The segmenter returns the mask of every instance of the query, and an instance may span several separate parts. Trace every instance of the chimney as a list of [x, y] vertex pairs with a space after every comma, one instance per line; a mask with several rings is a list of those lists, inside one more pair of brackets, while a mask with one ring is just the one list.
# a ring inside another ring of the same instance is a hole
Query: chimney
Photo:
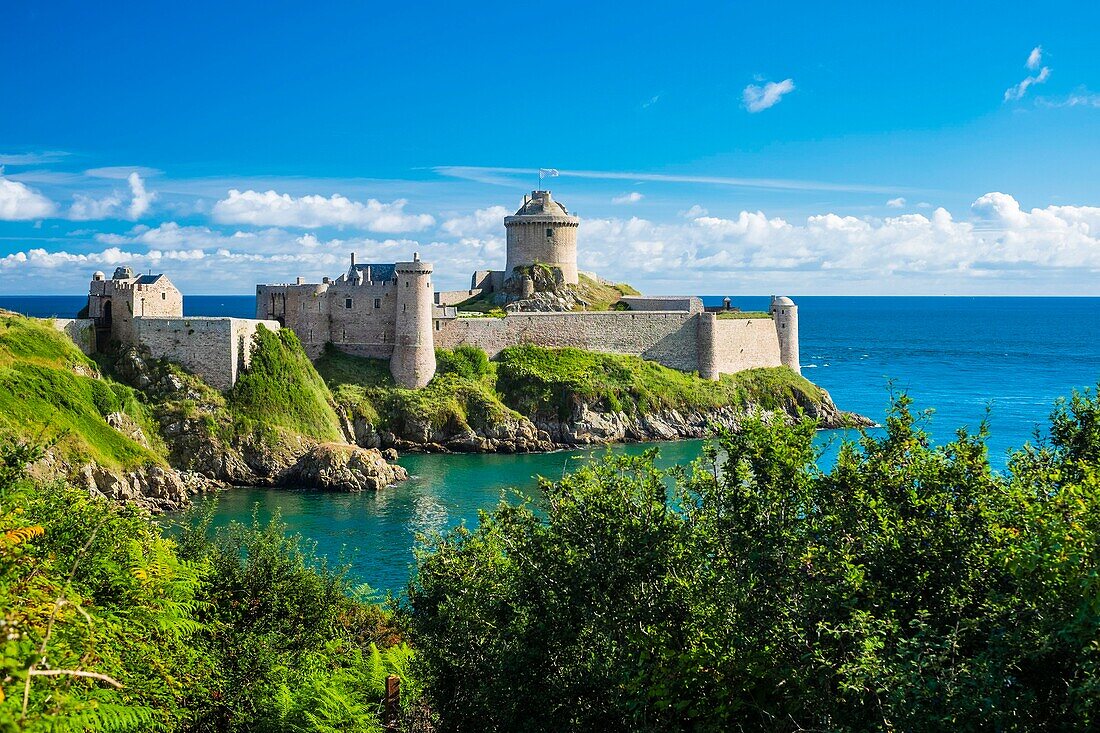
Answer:
[[414, 252], [413, 255], [413, 260], [414, 262], [418, 262], [420, 261], [419, 254], [418, 252]]
[[351, 253], [350, 254], [350, 259], [351, 267], [354, 268], [356, 263], [355, 262], [355, 253], [353, 252]]
[[302, 285], [304, 281], [302, 276], [298, 276], [296, 279], [296, 284], [298, 285]]

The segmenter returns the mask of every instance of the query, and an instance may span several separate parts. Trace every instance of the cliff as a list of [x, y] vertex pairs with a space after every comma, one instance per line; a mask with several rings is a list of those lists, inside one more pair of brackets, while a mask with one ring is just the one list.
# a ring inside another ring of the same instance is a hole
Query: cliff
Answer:
[[268, 332], [258, 335], [253, 349], [257, 360], [228, 395], [223, 395], [173, 364], [146, 359], [138, 350], [125, 351], [114, 359], [98, 362], [84, 355], [67, 336], [43, 321], [0, 311], [0, 441], [47, 443], [47, 455], [30, 468], [37, 479], [66, 478], [94, 493], [160, 510], [175, 510], [188, 505], [192, 494], [226, 485], [288, 485], [346, 489], [377, 488], [405, 477], [404, 469], [388, 464], [378, 452], [345, 444], [330, 393], [289, 332], [284, 336]]
[[384, 362], [348, 356], [330, 348], [316, 364], [333, 391], [347, 436], [359, 445], [417, 451], [496, 452], [528, 452], [606, 443], [705, 437], [716, 424], [734, 428], [747, 413], [759, 411], [789, 419], [804, 414], [816, 418], [823, 429], [871, 424], [868, 419], [838, 410], [827, 393], [785, 367], [748, 370], [710, 382], [636, 357], [525, 345], [504, 349], [494, 362], [472, 346], [437, 350], [438, 373], [426, 388], [416, 391], [397, 389], [388, 377]]

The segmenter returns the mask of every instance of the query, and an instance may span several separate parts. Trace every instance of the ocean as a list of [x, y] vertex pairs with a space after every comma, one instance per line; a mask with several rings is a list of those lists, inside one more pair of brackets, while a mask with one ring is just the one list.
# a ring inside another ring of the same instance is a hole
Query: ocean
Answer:
[[[795, 297], [800, 317], [800, 352], [804, 375], [829, 391], [839, 406], [881, 421], [893, 393], [906, 392], [914, 399], [916, 408], [933, 410], [921, 422], [936, 442], [950, 440], [960, 426], [974, 430], [984, 418], [990, 427], [989, 450], [992, 464], [1003, 469], [1009, 450], [1041, 435], [1055, 400], [1100, 382], [1100, 298], [924, 297]], [[278, 509], [292, 529], [318, 543], [318, 552], [349, 564], [354, 578], [381, 591], [400, 591], [408, 579], [415, 534], [446, 529], [462, 521], [476, 525], [478, 510], [491, 507], [510, 489], [529, 495], [535, 489], [535, 475], [558, 476], [586, 452], [565, 452], [532, 456], [406, 456], [400, 460], [414, 476], [408, 483], [376, 494], [343, 495], [283, 490], [235, 489], [219, 496], [217, 523], [249, 517], [255, 505], [263, 518]], [[0, 297], [0, 307], [33, 315], [71, 317], [84, 304], [81, 296]], [[183, 300], [186, 315], [254, 317], [253, 296], [188, 296]], [[697, 441], [659, 444], [665, 465], [692, 459], [700, 449]], [[745, 310], [767, 310], [767, 297], [736, 297], [732, 303]], [[825, 432], [818, 436], [829, 459], [844, 434]], [[705, 296], [707, 304], [720, 304], [723, 296]], [[615, 450], [636, 451], [644, 447], [623, 445]]]

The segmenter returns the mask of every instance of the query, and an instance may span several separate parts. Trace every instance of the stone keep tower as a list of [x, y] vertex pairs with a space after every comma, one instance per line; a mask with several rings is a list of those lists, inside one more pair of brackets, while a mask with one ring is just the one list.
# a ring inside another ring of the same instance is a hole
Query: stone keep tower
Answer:
[[800, 365], [798, 331], [798, 320], [797, 305], [787, 296], [772, 296], [770, 310], [776, 329], [779, 343], [781, 363], [801, 375]]
[[515, 267], [524, 267], [538, 263], [560, 268], [566, 284], [578, 284], [577, 255], [577, 229], [579, 225], [579, 218], [570, 214], [561, 203], [553, 200], [550, 191], [533, 191], [529, 196], [525, 196], [523, 204], [515, 215], [506, 217], [505, 222], [507, 233], [507, 260], [504, 278], [511, 278]]
[[431, 280], [433, 269], [431, 263], [420, 262], [418, 254], [414, 253], [413, 262], [399, 262], [395, 264], [396, 280], [396, 302], [395, 343], [390, 362], [390, 370], [397, 384], [402, 387], [413, 389], [424, 387], [434, 375], [436, 367], [433, 333], [433, 313], [434, 293]]

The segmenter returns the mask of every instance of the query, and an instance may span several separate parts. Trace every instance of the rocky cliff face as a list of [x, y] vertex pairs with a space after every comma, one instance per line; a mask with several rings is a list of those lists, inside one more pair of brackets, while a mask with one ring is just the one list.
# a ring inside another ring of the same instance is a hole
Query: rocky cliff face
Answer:
[[[223, 396], [194, 378], [147, 359], [137, 349], [128, 349], [121, 354], [114, 368], [119, 377], [140, 390], [149, 398], [169, 455], [169, 463], [179, 471], [179, 482], [157, 476], [141, 480], [92, 480], [96, 488], [104, 494], [124, 498], [166, 495], [164, 510], [187, 504], [183, 497], [189, 484], [201, 482], [216, 486], [289, 486], [354, 491], [379, 489], [407, 478], [404, 468], [390, 464], [376, 447], [322, 443], [297, 435], [267, 429], [261, 425], [244, 428], [229, 416]], [[120, 421], [119, 431], [132, 431], [133, 426]]]
[[[348, 439], [363, 447], [388, 448], [412, 452], [455, 452], [510, 453], [537, 452], [602, 444], [704, 438], [717, 426], [735, 429], [748, 412], [759, 408], [722, 407], [710, 410], [667, 410], [633, 416], [579, 401], [566, 418], [539, 415], [532, 419], [522, 417], [479, 429], [455, 429], [449, 426], [435, 427], [425, 421], [404, 418], [405, 429], [399, 434], [378, 430], [364, 418], [352, 418], [347, 410], [339, 410]], [[872, 426], [874, 422], [864, 417], [839, 410], [826, 391], [822, 390], [820, 402], [805, 398], [791, 401], [777, 410], [762, 410], [765, 414], [784, 419], [792, 419], [801, 414], [817, 419], [822, 429]]]

